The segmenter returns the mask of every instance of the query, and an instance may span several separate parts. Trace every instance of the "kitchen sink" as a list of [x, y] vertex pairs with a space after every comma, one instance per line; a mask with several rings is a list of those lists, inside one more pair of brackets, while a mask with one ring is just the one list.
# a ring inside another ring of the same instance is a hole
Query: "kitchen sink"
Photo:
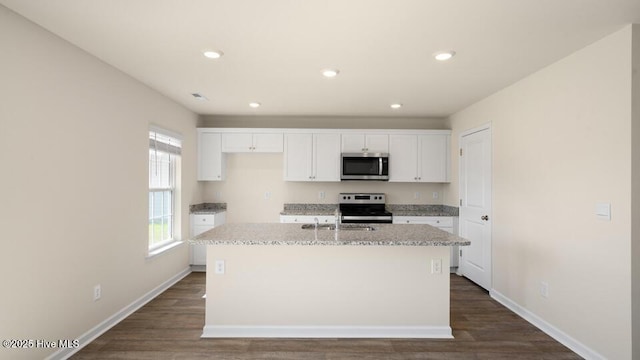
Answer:
[[[340, 224], [338, 230], [340, 231], [344, 230], [349, 231], [373, 231], [376, 229], [370, 225], [360, 224]], [[318, 224], [318, 230], [335, 230], [335, 224]], [[315, 224], [303, 224], [301, 229], [310, 230], [315, 229]]]

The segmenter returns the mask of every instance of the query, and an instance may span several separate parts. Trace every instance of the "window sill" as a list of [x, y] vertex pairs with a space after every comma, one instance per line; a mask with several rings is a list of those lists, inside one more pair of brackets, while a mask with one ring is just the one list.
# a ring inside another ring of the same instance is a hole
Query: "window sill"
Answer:
[[183, 244], [184, 244], [184, 241], [178, 240], [177, 240], [170, 243], [160, 247], [149, 251], [147, 257], [146, 255], [146, 259], [150, 259], [160, 255], [170, 250], [178, 247]]

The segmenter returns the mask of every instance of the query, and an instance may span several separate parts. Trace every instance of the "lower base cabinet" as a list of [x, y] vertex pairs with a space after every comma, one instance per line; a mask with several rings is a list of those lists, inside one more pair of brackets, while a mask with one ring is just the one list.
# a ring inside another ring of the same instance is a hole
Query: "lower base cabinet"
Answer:
[[[226, 217], [226, 212], [220, 212], [213, 214], [191, 214], [191, 236], [194, 237], [198, 235], [225, 223]], [[207, 245], [192, 244], [190, 247], [190, 264], [193, 271], [206, 271], [206, 255]]]
[[[393, 224], [425, 224], [430, 225], [453, 234], [456, 234], [457, 224], [458, 217], [448, 216], [393, 216]], [[458, 246], [452, 246], [450, 256], [450, 272], [455, 273], [459, 264], [458, 252], [459, 248]]]

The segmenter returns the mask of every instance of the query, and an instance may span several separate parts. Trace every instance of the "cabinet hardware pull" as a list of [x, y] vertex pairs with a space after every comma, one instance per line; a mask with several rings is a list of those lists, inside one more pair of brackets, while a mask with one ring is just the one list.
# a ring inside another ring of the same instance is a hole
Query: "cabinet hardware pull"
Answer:
[[483, 215], [485, 216], [481, 216], [481, 220], [488, 221], [489, 219], [488, 215]]

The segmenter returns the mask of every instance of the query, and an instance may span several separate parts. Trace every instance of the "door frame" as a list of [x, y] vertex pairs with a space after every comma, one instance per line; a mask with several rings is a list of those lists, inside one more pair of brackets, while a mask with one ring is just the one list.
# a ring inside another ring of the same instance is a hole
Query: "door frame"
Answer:
[[[480, 125], [460, 132], [458, 138], [458, 149], [456, 149], [456, 156], [458, 156], [458, 203], [461, 208], [461, 195], [463, 191], [462, 186], [462, 162], [459, 158], [458, 153], [462, 147], [462, 141], [463, 137], [482, 131], [488, 130], [488, 135], [491, 143], [490, 150], [491, 165], [489, 170], [491, 179], [489, 186], [491, 193], [491, 207], [489, 211], [489, 216], [491, 220], [490, 245], [490, 271], [491, 271], [489, 288], [488, 291], [492, 289], [494, 273], [493, 260], [493, 206], [494, 202], [493, 187], [493, 168], [494, 164], [493, 151], [493, 137], [492, 124], [490, 121]], [[459, 265], [456, 275], [463, 276], [461, 269], [461, 263], [459, 260]], [[462, 222], [458, 220], [458, 235], [460, 233]]]

